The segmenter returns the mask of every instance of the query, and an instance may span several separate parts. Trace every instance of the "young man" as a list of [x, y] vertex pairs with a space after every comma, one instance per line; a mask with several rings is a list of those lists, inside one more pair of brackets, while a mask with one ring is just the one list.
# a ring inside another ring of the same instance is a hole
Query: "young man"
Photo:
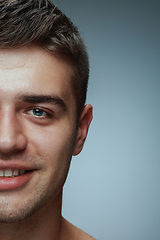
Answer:
[[92, 117], [92, 105], [84, 105], [85, 101], [88, 78], [88, 58], [84, 44], [76, 28], [65, 15], [47, 0], [1, 0], [0, 3], [0, 240], [20, 239], [39, 240], [89, 240], [94, 239], [68, 222], [61, 216], [62, 190], [68, 171], [72, 155], [78, 155], [82, 149]]

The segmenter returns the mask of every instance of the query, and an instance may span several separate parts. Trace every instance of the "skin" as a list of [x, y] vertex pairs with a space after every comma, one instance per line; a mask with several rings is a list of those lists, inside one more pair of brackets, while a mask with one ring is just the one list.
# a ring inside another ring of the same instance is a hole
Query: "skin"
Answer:
[[54, 56], [42, 49], [34, 46], [29, 46], [16, 49], [1, 50], [0, 53], [0, 155], [0, 169], [16, 168], [20, 167], [26, 169], [32, 170], [29, 179], [26, 183], [19, 187], [4, 189], [0, 184], [0, 239], [10, 240], [13, 239], [32, 239], [60, 240], [67, 239], [93, 239], [88, 235], [75, 227], [62, 218], [61, 214], [62, 192], [63, 187], [69, 168], [72, 155], [76, 155], [80, 153], [87, 135], [88, 130], [92, 117], [92, 106], [87, 104], [84, 108], [78, 123], [78, 128], [76, 128], [76, 104], [74, 99], [70, 81], [71, 75], [73, 74], [71, 66], [61, 59]]

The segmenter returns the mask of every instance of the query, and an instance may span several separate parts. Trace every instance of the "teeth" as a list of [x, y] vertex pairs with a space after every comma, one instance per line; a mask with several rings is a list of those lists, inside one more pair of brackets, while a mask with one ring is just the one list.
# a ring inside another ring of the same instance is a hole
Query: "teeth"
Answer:
[[21, 170], [15, 169], [14, 170], [10, 169], [6, 169], [4, 170], [0, 170], [0, 177], [15, 177], [21, 175], [25, 173], [25, 170]]
[[0, 177], [3, 177], [3, 170], [0, 170]]
[[11, 177], [12, 175], [12, 170], [10, 169], [6, 169], [4, 172], [4, 177]]
[[20, 175], [21, 175], [25, 173], [25, 170], [20, 170]]
[[11, 175], [15, 176], [18, 176], [19, 175], [19, 171], [20, 170], [16, 169], [14, 171], [13, 169], [13, 174]]

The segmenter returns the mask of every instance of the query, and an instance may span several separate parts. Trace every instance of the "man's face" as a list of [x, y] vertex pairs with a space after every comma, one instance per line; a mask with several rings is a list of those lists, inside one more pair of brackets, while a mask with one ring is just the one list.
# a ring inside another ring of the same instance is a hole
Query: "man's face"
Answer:
[[17, 221], [24, 219], [43, 206], [47, 203], [49, 199], [53, 200], [60, 193], [66, 177], [70, 163], [71, 157], [75, 147], [76, 131], [75, 117], [76, 108], [70, 82], [70, 78], [72, 71], [69, 65], [65, 62], [52, 56], [44, 50], [34, 47], [25, 47], [13, 50], [1, 50], [0, 53], [0, 175], [4, 175], [0, 179], [0, 221], [8, 222]]

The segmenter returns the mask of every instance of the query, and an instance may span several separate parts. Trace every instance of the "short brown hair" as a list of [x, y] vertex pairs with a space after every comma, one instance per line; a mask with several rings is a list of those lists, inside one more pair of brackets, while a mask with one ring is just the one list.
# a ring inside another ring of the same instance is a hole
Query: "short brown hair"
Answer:
[[88, 56], [84, 42], [79, 33], [77, 29], [73, 24], [53, 3], [48, 0], [0, 0], [0, 49], [18, 47], [27, 46], [25, 45], [35, 44], [40, 46], [44, 49], [54, 54], [59, 54], [64, 56], [69, 59], [74, 71], [74, 76], [72, 80], [72, 84], [75, 96], [77, 107], [77, 116], [79, 117], [80, 114], [85, 102], [88, 82], [89, 72], [89, 65]]

